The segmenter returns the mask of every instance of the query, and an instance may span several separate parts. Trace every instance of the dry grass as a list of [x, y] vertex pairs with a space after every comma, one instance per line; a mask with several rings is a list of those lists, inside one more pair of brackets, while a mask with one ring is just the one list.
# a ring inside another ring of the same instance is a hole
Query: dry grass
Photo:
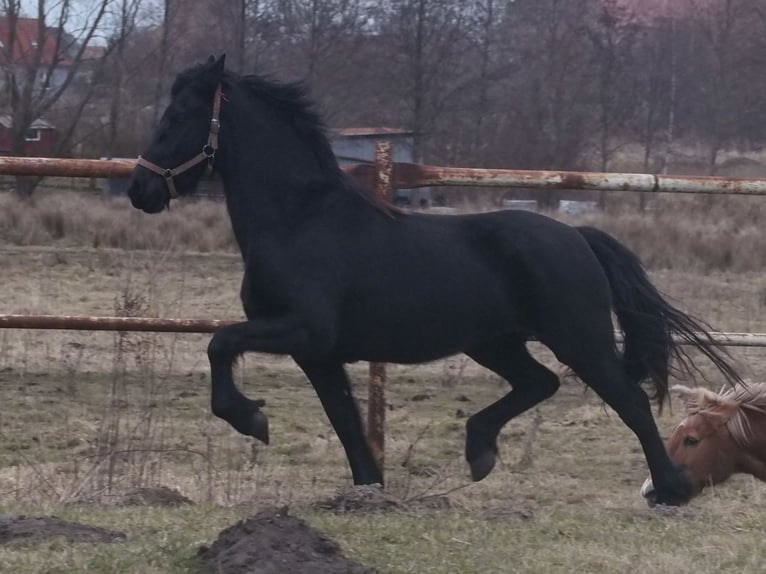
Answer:
[[636, 212], [635, 207], [618, 204], [605, 214], [594, 213], [572, 218], [571, 222], [599, 227], [613, 234], [637, 252], [647, 266], [652, 269], [692, 270], [706, 272], [717, 270], [740, 272], [761, 271], [766, 268], [766, 235], [763, 231], [763, 223], [766, 219], [766, 202], [757, 197], [718, 197], [703, 198], [664, 198], [651, 202], [649, 211], [643, 215]]
[[0, 194], [0, 238], [7, 244], [21, 246], [39, 245], [71, 247], [137, 249], [161, 249], [186, 250], [199, 252], [230, 251], [234, 249], [233, 238], [223, 203], [214, 201], [188, 201], [174, 203], [173, 207], [164, 217], [153, 220], [132, 208], [126, 198], [103, 199], [97, 196], [72, 192], [40, 193], [33, 202], [21, 201], [10, 193]]
[[[267, 448], [239, 435], [209, 414], [206, 336], [7, 331], [0, 338], [0, 513], [51, 514], [128, 532], [129, 541], [119, 545], [70, 545], [54, 542], [0, 550], [0, 572], [189, 572], [196, 545], [213, 540], [222, 527], [266, 504], [291, 504], [294, 511], [339, 540], [347, 554], [384, 572], [627, 572], [639, 568], [646, 573], [762, 572], [763, 484], [740, 478], [676, 512], [648, 511], [637, 492], [647, 470], [638, 444], [620, 421], [577, 383], [567, 383], [555, 398], [508, 425], [501, 440], [501, 465], [483, 482], [471, 485], [462, 459], [465, 417], [507, 392], [504, 383], [463, 357], [418, 367], [390, 367], [387, 397], [387, 489], [402, 501], [451, 490], [449, 508], [407, 508], [374, 514], [337, 515], [315, 505], [351, 482], [342, 450], [305, 378], [289, 360], [251, 355], [240, 366], [239, 379], [246, 394], [266, 399], [274, 443]], [[0, 297], [5, 312], [113, 313], [232, 318], [241, 317], [238, 296], [241, 263], [235, 254], [191, 255], [183, 252], [19, 247], [0, 250]], [[734, 273], [663, 270], [653, 275], [666, 292], [722, 329], [766, 331], [766, 308], [762, 272]], [[139, 484], [174, 486], [198, 504], [180, 509], [107, 507], [115, 495]], [[749, 378], [766, 380], [766, 356], [760, 349], [735, 353]], [[364, 407], [365, 365], [353, 365], [355, 393]], [[659, 422], [668, 431], [681, 412], [666, 412]], [[553, 360], [540, 349], [534, 349], [547, 363]]]
[[[0, 240], [8, 245], [91, 248], [110, 248], [204, 253], [217, 252], [236, 253], [224, 203], [207, 200], [174, 202], [171, 210], [160, 217], [150, 218], [132, 208], [125, 198], [106, 199], [79, 193], [53, 192], [41, 194], [33, 203], [20, 202], [11, 194], [0, 194]], [[635, 197], [613, 196], [606, 213], [593, 213], [575, 217], [552, 214], [570, 223], [595, 225], [611, 232], [635, 250], [651, 269], [752, 272], [766, 268], [766, 237], [762, 223], [766, 218], [766, 204], [757, 197], [737, 197], [681, 198], [664, 195], [651, 199], [648, 210], [642, 213], [637, 210]], [[489, 208], [487, 195], [484, 200], [463, 206], [472, 210]]]

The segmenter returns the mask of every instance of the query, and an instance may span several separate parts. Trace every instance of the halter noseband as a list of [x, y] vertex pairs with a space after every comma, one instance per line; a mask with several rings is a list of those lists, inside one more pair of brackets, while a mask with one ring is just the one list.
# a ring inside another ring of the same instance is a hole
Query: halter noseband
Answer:
[[213, 103], [213, 108], [207, 143], [202, 148], [201, 152], [189, 160], [174, 168], [170, 169], [163, 168], [139, 156], [137, 164], [163, 177], [167, 185], [171, 198], [177, 198], [181, 196], [175, 188], [174, 177], [190, 169], [200, 163], [206, 161], [212, 166], [218, 146], [218, 136], [220, 129], [220, 121], [219, 119], [222, 95], [222, 89], [220, 83], [215, 92]]

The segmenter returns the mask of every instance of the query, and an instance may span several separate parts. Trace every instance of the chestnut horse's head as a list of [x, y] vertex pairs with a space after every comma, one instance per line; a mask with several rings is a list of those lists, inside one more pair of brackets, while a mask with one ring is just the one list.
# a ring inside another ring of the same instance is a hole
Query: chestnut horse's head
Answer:
[[[766, 385], [758, 384], [731, 390], [720, 394], [701, 388], [689, 388], [678, 385], [671, 390], [684, 401], [687, 415], [675, 428], [666, 443], [668, 453], [673, 462], [683, 470], [692, 487], [692, 495], [696, 496], [708, 485], [720, 484], [736, 472], [746, 472], [766, 480], [766, 453], [762, 450], [766, 441]], [[642, 495], [651, 502], [654, 488], [651, 479], [647, 479], [641, 490]]]

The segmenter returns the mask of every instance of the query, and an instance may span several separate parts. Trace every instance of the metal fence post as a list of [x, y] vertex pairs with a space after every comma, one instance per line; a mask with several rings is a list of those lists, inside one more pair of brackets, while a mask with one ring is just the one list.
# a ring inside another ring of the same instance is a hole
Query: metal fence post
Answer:
[[[369, 368], [368, 399], [368, 413], [367, 436], [368, 442], [382, 475], [384, 471], [385, 453], [385, 411], [386, 407], [385, 394], [386, 368], [385, 363], [370, 363]], [[393, 167], [392, 156], [392, 144], [387, 141], [377, 141], [375, 155], [375, 179], [376, 193], [381, 197], [387, 200], [391, 199]]]

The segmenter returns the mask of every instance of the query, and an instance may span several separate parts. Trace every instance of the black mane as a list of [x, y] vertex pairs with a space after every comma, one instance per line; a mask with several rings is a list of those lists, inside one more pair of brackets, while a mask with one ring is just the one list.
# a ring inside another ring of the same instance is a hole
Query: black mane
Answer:
[[285, 83], [275, 81], [267, 77], [255, 74], [243, 76], [227, 71], [224, 76], [224, 82], [238, 87], [252, 97], [266, 103], [287, 120], [314, 151], [320, 165], [330, 184], [339, 186], [361, 196], [378, 209], [389, 215], [404, 213], [390, 202], [378, 196], [374, 189], [352, 180], [340, 168], [327, 135], [327, 129], [313, 102], [309, 97], [305, 85], [299, 82]]
[[280, 83], [258, 75], [251, 75], [241, 76], [227, 71], [224, 79], [236, 85], [253, 97], [267, 104], [288, 121], [315, 152], [318, 160], [325, 174], [332, 179], [342, 178], [342, 172], [339, 167], [326, 133], [326, 128], [312, 101], [308, 97], [307, 90], [302, 83]]

